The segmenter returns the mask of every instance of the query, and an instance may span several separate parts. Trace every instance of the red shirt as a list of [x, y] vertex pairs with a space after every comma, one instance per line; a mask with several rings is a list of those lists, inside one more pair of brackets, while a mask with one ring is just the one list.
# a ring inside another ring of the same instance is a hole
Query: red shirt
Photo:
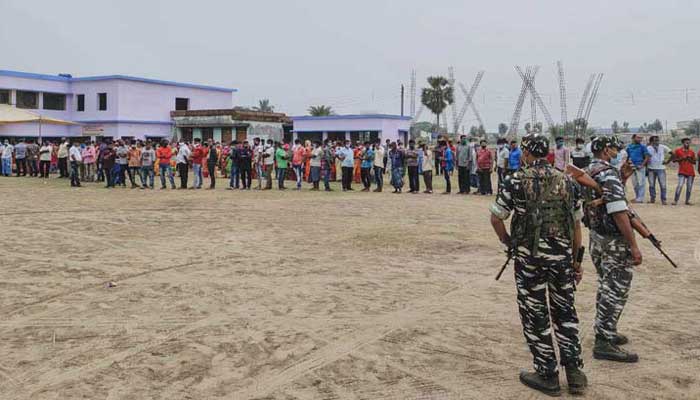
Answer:
[[483, 149], [484, 148], [479, 148], [477, 152], [477, 165], [478, 169], [483, 170], [490, 170], [493, 165], [493, 160], [491, 151], [487, 148]]
[[207, 150], [202, 145], [195, 147], [194, 151], [192, 153], [192, 163], [195, 164], [202, 164], [202, 160], [206, 157], [207, 153]]
[[170, 162], [172, 155], [172, 150], [169, 145], [164, 147], [159, 147], [157, 151], [156, 150], [156, 155], [158, 159], [158, 163], [161, 164], [170, 164]]
[[552, 165], [556, 164], [555, 163], [556, 155], [555, 157], [555, 152], [550, 150], [546, 157], [547, 161]]
[[692, 149], [685, 149], [682, 147], [678, 147], [674, 152], [675, 159], [677, 160], [679, 165], [678, 172], [679, 175], [690, 176], [695, 176], [695, 172], [694, 169], [696, 161], [695, 154]]

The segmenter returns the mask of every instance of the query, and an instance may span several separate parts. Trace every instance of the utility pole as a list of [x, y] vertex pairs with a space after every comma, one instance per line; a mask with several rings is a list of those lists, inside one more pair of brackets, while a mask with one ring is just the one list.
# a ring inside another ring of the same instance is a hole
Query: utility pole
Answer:
[[401, 116], [404, 116], [404, 86], [402, 83], [401, 88]]

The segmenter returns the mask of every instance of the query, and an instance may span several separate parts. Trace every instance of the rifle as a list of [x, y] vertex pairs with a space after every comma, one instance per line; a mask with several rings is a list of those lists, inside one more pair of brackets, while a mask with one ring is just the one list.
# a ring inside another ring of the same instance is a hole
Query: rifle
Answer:
[[[635, 211], [630, 206], [628, 212], [630, 219], [630, 223], [633, 229], [644, 238], [649, 240], [652, 244], [671, 264], [674, 268], [678, 268], [676, 263], [668, 255], [661, 246], [661, 242], [657, 239]], [[600, 194], [602, 193], [602, 189], [594, 179], [581, 169], [573, 165], [569, 164], [566, 168], [566, 173], [573, 177], [577, 182], [583, 186], [589, 187], [596, 191], [596, 193]], [[595, 199], [592, 204], [595, 207], [603, 205], [602, 199]]]
[[516, 251], [514, 247], [508, 249], [507, 254], [508, 256], [506, 261], [501, 268], [495, 278], [496, 281], [498, 281], [509, 263], [513, 258], [515, 254]]

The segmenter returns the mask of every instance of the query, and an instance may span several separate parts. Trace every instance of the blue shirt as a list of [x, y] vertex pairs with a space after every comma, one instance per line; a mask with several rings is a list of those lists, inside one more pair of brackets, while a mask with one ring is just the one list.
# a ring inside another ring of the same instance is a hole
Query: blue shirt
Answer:
[[514, 170], [520, 169], [522, 150], [518, 147], [515, 149], [510, 151], [510, 153], [508, 159], [508, 163], [509, 169]]
[[344, 159], [342, 159], [341, 167], [353, 167], [354, 165], [354, 153], [353, 149], [345, 147], [343, 147], [336, 151], [336, 155], [339, 156], [344, 156]]
[[628, 159], [636, 166], [640, 166], [643, 163], [646, 156], [650, 156], [646, 146], [642, 144], [632, 143], [626, 147], [626, 151], [628, 155]]
[[363, 158], [361, 165], [361, 168], [372, 168], [374, 159], [374, 150], [370, 149], [366, 149]]

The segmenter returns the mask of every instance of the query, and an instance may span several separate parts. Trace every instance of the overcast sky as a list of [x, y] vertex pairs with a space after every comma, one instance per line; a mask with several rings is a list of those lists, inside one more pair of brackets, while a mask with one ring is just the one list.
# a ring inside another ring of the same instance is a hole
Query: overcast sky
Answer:
[[[193, 1], [168, 0], [70, 1], [0, 0], [0, 68], [41, 73], [71, 73], [75, 76], [122, 74], [239, 88], [233, 104], [247, 106], [268, 97], [278, 110], [293, 115], [305, 114], [309, 104], [330, 104], [338, 113], [400, 112], [400, 85], [409, 83], [411, 69], [416, 69], [420, 88], [428, 75], [447, 74], [447, 66], [454, 66], [457, 80], [469, 87], [479, 69], [486, 71], [475, 100], [489, 131], [510, 120], [521, 84], [513, 65], [541, 65], [536, 85], [556, 122], [561, 119], [555, 61], [564, 61], [569, 115], [574, 115], [589, 73], [600, 72], [606, 74], [590, 119], [593, 126], [610, 126], [612, 120], [629, 121], [633, 127], [658, 117], [675, 128], [675, 121], [700, 117], [700, 1], [647, 0], [589, 1], [582, 2], [558, 1], [379, 0]], [[468, 127], [476, 122], [470, 110], [463, 124]], [[530, 114], [527, 101], [521, 125]], [[465, 97], [458, 93], [460, 106]], [[421, 119], [432, 118], [426, 111]]]

